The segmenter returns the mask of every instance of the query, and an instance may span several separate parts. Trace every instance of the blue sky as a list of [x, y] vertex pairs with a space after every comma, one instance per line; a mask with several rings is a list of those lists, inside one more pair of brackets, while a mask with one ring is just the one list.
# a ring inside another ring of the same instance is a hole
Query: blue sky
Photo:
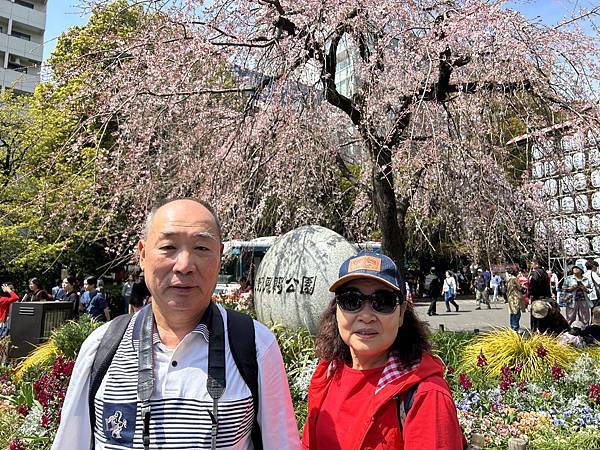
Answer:
[[[47, 26], [45, 34], [44, 60], [46, 60], [56, 45], [56, 40], [58, 36], [72, 26], [79, 25], [84, 25], [87, 21], [88, 16], [82, 14], [79, 0], [48, 0], [47, 9]], [[522, 0], [508, 2], [509, 7], [519, 10], [527, 17], [531, 19], [538, 19], [548, 24], [553, 24], [559, 21], [563, 17], [583, 7], [588, 8], [600, 5], [600, 0]]]

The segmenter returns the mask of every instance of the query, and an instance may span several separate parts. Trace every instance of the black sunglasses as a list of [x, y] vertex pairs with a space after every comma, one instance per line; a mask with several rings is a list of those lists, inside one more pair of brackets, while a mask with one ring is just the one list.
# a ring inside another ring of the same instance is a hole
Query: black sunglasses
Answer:
[[372, 309], [377, 313], [388, 314], [394, 312], [397, 306], [403, 304], [403, 298], [398, 292], [388, 291], [377, 291], [370, 295], [367, 295], [357, 290], [347, 290], [336, 293], [335, 297], [336, 303], [342, 310], [349, 312], [359, 312], [363, 307], [365, 302], [370, 301]]

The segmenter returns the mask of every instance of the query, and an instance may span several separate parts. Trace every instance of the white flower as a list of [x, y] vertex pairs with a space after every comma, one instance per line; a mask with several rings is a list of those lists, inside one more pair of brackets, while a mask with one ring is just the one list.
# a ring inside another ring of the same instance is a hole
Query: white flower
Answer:
[[43, 412], [40, 404], [36, 402], [31, 408], [18, 432], [24, 436], [41, 436], [45, 434], [47, 430], [42, 427], [41, 421]]

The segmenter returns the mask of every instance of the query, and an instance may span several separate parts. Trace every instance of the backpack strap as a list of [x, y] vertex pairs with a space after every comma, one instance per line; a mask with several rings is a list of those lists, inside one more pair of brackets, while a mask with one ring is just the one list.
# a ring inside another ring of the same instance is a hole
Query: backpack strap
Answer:
[[216, 450], [218, 427], [218, 401], [224, 392], [226, 387], [225, 342], [223, 319], [219, 310], [215, 303], [211, 302], [209, 306], [211, 310], [209, 341], [208, 364], [207, 390], [213, 401], [213, 405], [212, 414], [209, 410], [209, 414], [212, 423], [211, 430], [211, 450]]
[[418, 388], [418, 383], [409, 388], [405, 393], [403, 399], [399, 393], [396, 397], [397, 405], [397, 412], [400, 428], [402, 430], [407, 416], [412, 406], [414, 398], [414, 395]]
[[239, 372], [246, 383], [252, 395], [254, 410], [254, 417], [251, 434], [254, 450], [263, 450], [262, 438], [258, 419], [259, 398], [258, 391], [258, 370], [254, 323], [251, 317], [240, 312], [228, 309], [227, 312], [229, 345], [233, 357]]
[[90, 385], [88, 399], [89, 412], [91, 431], [91, 438], [90, 449], [94, 450], [95, 446], [95, 439], [94, 435], [96, 419], [94, 402], [95, 396], [109, 367], [128, 326], [132, 316], [130, 315], [121, 315], [112, 320], [108, 326], [108, 328], [102, 338], [93, 361], [90, 376]]

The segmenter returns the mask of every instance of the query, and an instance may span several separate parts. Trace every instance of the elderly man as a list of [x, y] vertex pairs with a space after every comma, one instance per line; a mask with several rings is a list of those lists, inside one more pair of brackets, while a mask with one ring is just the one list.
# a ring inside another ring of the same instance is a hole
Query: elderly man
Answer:
[[[253, 390], [238, 359], [248, 355], [237, 355], [231, 350], [239, 344], [230, 337], [240, 331], [228, 326], [235, 315], [210, 301], [217, 279], [223, 247], [219, 222], [211, 207], [203, 202], [190, 199], [179, 199], [166, 202], [153, 209], [147, 221], [144, 239], [138, 243], [140, 262], [151, 297], [151, 303], [126, 321], [112, 360], [99, 362], [96, 354], [103, 354], [103, 342], [118, 333], [106, 331], [112, 323], [100, 327], [84, 342], [77, 360], [64, 404], [61, 423], [52, 450], [111, 449], [157, 449], [164, 448], [185, 450], [225, 448], [232, 449], [299, 449], [299, 439], [281, 353], [274, 336], [265, 326], [248, 318], [253, 335], [244, 339], [255, 342], [255, 377], [259, 388]], [[95, 374], [98, 367], [106, 370], [100, 382]]]

